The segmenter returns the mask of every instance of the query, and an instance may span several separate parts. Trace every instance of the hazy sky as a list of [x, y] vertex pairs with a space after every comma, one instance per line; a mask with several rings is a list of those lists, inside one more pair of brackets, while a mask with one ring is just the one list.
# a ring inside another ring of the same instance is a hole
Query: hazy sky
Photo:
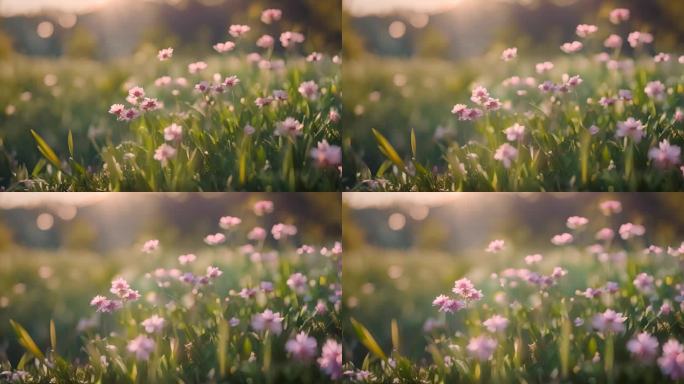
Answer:
[[342, 0], [346, 9], [355, 15], [360, 15], [378, 13], [386, 13], [398, 10], [410, 10], [431, 13], [446, 10], [454, 6], [464, 0]]
[[30, 13], [39, 11], [44, 8], [61, 10], [73, 12], [80, 12], [99, 7], [105, 3], [117, 1], [118, 0], [0, 0], [0, 13], [4, 15], [8, 15], [20, 13]]

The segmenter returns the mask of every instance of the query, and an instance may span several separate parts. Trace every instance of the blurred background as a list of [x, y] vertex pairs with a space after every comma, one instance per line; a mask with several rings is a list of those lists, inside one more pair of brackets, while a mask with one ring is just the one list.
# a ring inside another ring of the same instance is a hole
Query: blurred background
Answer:
[[[187, 76], [187, 64], [212, 57], [220, 60], [221, 64], [232, 63], [257, 50], [253, 43], [260, 34], [273, 34], [277, 39], [281, 32], [288, 30], [302, 32], [306, 39], [296, 53], [321, 52], [331, 56], [341, 51], [341, 0], [0, 0], [0, 139], [0, 187], [8, 187], [11, 170], [23, 165], [31, 172], [40, 158], [29, 129], [37, 130], [59, 155], [67, 152], [66, 139], [69, 129], [73, 132], [77, 158], [89, 165], [101, 165], [97, 149], [106, 142], [119, 143], [126, 135], [125, 124], [117, 123], [107, 112], [111, 104], [118, 102], [125, 96], [128, 82], [134, 79], [142, 84], [150, 83], [162, 74], [176, 77]], [[251, 26], [250, 44], [241, 44], [229, 55], [219, 56], [212, 48], [213, 44], [233, 39], [227, 33], [230, 24], [246, 24]], [[276, 25], [265, 25], [260, 20], [261, 11], [270, 8], [283, 9], [283, 19]], [[160, 64], [156, 57], [158, 49], [174, 47], [174, 60]], [[282, 48], [276, 48], [275, 56], [282, 54]]]
[[[547, 274], [558, 264], [569, 270], [567, 292], [572, 295], [575, 289], [586, 289], [594, 258], [582, 250], [593, 241], [594, 228], [609, 226], [615, 229], [629, 221], [646, 225], [646, 235], [635, 244], [639, 253], [650, 244], [678, 246], [684, 241], [684, 200], [680, 194], [637, 193], [631, 194], [579, 193], [345, 193], [343, 197], [344, 281], [344, 299], [346, 315], [358, 320], [368, 328], [386, 352], [391, 350], [390, 319], [397, 319], [400, 330], [402, 353], [414, 359], [425, 358], [426, 336], [424, 327], [439, 326], [439, 316], [431, 301], [438, 295], [449, 292], [455, 280], [466, 276], [487, 294], [496, 291], [496, 285], [489, 275], [504, 269], [525, 267], [523, 259], [527, 254], [541, 253], [545, 257], [539, 268]], [[565, 220], [572, 215], [586, 216], [590, 221], [590, 228], [578, 242], [578, 249], [553, 247], [550, 242], [552, 236], [567, 231]], [[368, 351], [354, 339], [352, 329], [345, 329], [346, 341], [344, 352], [347, 358], [360, 363]], [[623, 212], [609, 219], [601, 215], [598, 208], [599, 201], [617, 199], [623, 203]], [[502, 238], [506, 243], [506, 251], [496, 254], [483, 252], [489, 241]], [[490, 294], [485, 301], [492, 299]]]
[[[81, 328], [98, 319], [88, 302], [97, 294], [108, 291], [111, 279], [117, 275], [127, 276], [135, 287], [148, 286], [152, 281], [145, 281], [144, 274], [160, 267], [178, 267], [177, 256], [195, 252], [199, 262], [214, 262], [225, 267], [221, 290], [238, 289], [245, 260], [237, 252], [237, 247], [246, 243], [245, 233], [258, 224], [270, 231], [272, 225], [281, 222], [295, 224], [299, 232], [286, 248], [280, 248], [282, 253], [302, 244], [329, 247], [341, 237], [340, 198], [338, 193], [280, 193], [272, 194], [240, 193], [4, 193], [0, 196], [0, 362], [9, 357], [15, 364], [22, 355], [8, 320], [13, 319], [24, 325], [40, 346], [48, 345], [48, 327], [50, 319], [54, 319], [64, 354], [74, 357], [79, 353]], [[243, 221], [229, 246], [210, 248], [203, 243], [204, 236], [221, 231], [218, 225], [219, 218], [227, 215], [241, 217]], [[262, 199], [273, 200], [275, 207], [274, 214], [259, 218], [251, 211], [253, 203]], [[160, 239], [161, 251], [152, 255], [144, 255], [140, 250], [144, 242], [151, 239]]]
[[[612, 33], [620, 34], [626, 40], [628, 33], [636, 30], [651, 32], [655, 37], [654, 46], [645, 48], [647, 54], [666, 52], [681, 54], [684, 43], [684, 2], [663, 0], [389, 0], [343, 0], [343, 50], [346, 60], [343, 70], [345, 138], [345, 185], [352, 186], [357, 172], [368, 179], [365, 164], [374, 172], [384, 160], [369, 129], [375, 128], [381, 131], [402, 154], [408, 154], [410, 130], [415, 129], [418, 144], [419, 160], [433, 164], [440, 162], [440, 153], [434, 147], [452, 139], [462, 144], [473, 138], [467, 124], [458, 124], [450, 113], [452, 105], [469, 100], [472, 84], [481, 84], [494, 88], [511, 75], [537, 77], [533, 64], [543, 61], [554, 61], [558, 74], [568, 70], [568, 58], [558, 49], [562, 43], [577, 40], [576, 25], [583, 23], [598, 25], [599, 31], [578, 57], [583, 69], [592, 68], [594, 55], [604, 50], [603, 41]], [[619, 26], [609, 24], [608, 13], [617, 6], [631, 9], [631, 21]], [[504, 49], [517, 46], [519, 57], [515, 62], [503, 66], [500, 56]], [[626, 48], [622, 53], [631, 56], [634, 51]], [[504, 90], [492, 89], [500, 95]]]

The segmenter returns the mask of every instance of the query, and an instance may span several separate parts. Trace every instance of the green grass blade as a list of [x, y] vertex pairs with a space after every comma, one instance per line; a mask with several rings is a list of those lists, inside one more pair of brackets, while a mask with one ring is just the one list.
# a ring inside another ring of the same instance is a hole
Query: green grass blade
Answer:
[[380, 132], [373, 128], [372, 127], [372, 131], [381, 149], [391, 162], [392, 162], [396, 165], [402, 169], [404, 169], [405, 165], [403, 161], [394, 148], [384, 136]]
[[38, 146], [38, 148], [41, 153], [47, 160], [58, 168], [61, 168], [61, 163], [57, 155], [42, 137], [38, 133], [31, 129], [31, 133]]
[[10, 319], [10, 323], [16, 334], [18, 338], [20, 344], [30, 353], [35, 357], [39, 359], [44, 359], [44, 355], [38, 347], [28, 332], [21, 325], [14, 321], [15, 320]]
[[50, 335], [51, 347], [53, 351], [56, 351], [57, 347], [57, 340], [56, 331], [55, 327], [54, 320], [50, 319]]
[[72, 131], [70, 130], [69, 129], [68, 136], [68, 147], [71, 158], [72, 157], [74, 156], [74, 147]]
[[387, 357], [375, 339], [369, 331], [363, 325], [353, 318], [350, 318], [351, 323], [354, 330], [358, 337], [360, 342], [373, 354], [377, 357], [382, 359], [386, 359]]

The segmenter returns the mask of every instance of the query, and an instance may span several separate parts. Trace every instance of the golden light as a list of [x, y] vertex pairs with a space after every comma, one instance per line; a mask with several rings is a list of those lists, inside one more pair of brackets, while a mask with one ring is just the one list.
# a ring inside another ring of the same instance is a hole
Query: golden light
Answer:
[[388, 31], [391, 37], [395, 39], [398, 39], [404, 36], [406, 32], [406, 24], [400, 21], [395, 21], [390, 24]]
[[394, 213], [389, 216], [388, 221], [388, 225], [392, 230], [397, 231], [398, 231], [404, 228], [406, 224], [406, 218], [403, 214], [399, 213]]
[[45, 231], [49, 230], [53, 227], [54, 223], [54, 216], [48, 213], [42, 213], [37, 217], [36, 222], [38, 229]]
[[40, 38], [46, 39], [52, 36], [54, 32], [54, 25], [52, 22], [46, 21], [42, 21], [44, 22], [39, 23], [36, 29], [36, 32]]

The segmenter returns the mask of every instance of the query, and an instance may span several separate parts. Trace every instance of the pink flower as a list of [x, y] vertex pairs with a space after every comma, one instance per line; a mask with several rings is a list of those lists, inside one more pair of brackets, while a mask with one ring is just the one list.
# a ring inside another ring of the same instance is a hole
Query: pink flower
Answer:
[[598, 27], [594, 25], [582, 24], [581, 24], [577, 26], [576, 30], [576, 34], [580, 37], [585, 38], [590, 36], [598, 31]]
[[272, 24], [273, 22], [281, 20], [282, 16], [282, 11], [279, 9], [267, 9], [262, 12], [261, 17], [261, 21], [266, 24]]
[[659, 53], [654, 57], [654, 61], [657, 63], [669, 62], [671, 59], [671, 58], [670, 54], [664, 53]]
[[125, 110], [125, 106], [122, 104], [114, 104], [110, 107], [109, 112], [109, 113], [114, 115], [118, 117], [120, 117], [124, 111]]
[[317, 166], [321, 168], [332, 167], [336, 167], [341, 164], [342, 156], [342, 152], [340, 147], [335, 145], [329, 145], [325, 138], [323, 141], [319, 142], [316, 148], [312, 148], [310, 154], [314, 160]]
[[300, 84], [298, 90], [300, 94], [310, 100], [316, 100], [318, 97], [318, 92], [319, 88], [317, 84], [313, 81], [308, 81]]
[[489, 244], [485, 251], [486, 252], [493, 253], [497, 253], [504, 249], [505, 244], [504, 240], [494, 240], [489, 243]]
[[514, 48], [509, 48], [503, 51], [502, 56], [501, 54], [502, 60], [503, 60], [507, 62], [512, 60], [516, 58], [517, 56], [518, 51], [516, 47], [512, 47]]
[[139, 335], [139, 336], [129, 342], [127, 346], [128, 351], [135, 354], [137, 360], [144, 361], [148, 360], [150, 355], [155, 349], [155, 342], [151, 339], [143, 335]]
[[662, 372], [673, 380], [678, 380], [684, 378], [684, 347], [678, 341], [671, 339], [663, 345], [662, 356], [657, 361]]
[[218, 267], [212, 266], [208, 266], [206, 272], [206, 277], [212, 279], [214, 279], [221, 276], [223, 273]]
[[145, 96], [145, 92], [143, 88], [138, 86], [136, 86], [129, 89], [128, 96], [131, 98], [137, 99], [141, 99]]
[[207, 68], [207, 64], [206, 63], [202, 61], [197, 61], [199, 62], [195, 62], [188, 65], [188, 70], [191, 74], [195, 74]]
[[240, 83], [240, 81], [238, 77], [234, 75], [231, 76], [227, 77], [226, 77], [223, 82], [223, 85], [227, 87], [231, 88], [235, 86]]
[[227, 216], [223, 216], [225, 217], [221, 217], [219, 221], [219, 225], [222, 229], [229, 230], [235, 227], [241, 223], [243, 221], [239, 218], [237, 217]]
[[281, 34], [279, 39], [283, 47], [286, 48], [293, 46], [298, 43], [302, 43], [305, 39], [303, 34], [296, 32], [287, 31]]
[[296, 335], [294, 339], [290, 339], [285, 346], [286, 351], [296, 360], [301, 361], [308, 361], [312, 359], [316, 356], [317, 350], [317, 344], [316, 339], [309, 337], [305, 332], [301, 332]]
[[481, 105], [485, 103], [490, 97], [489, 93], [487, 89], [481, 86], [477, 86], [472, 90], [471, 97], [471, 101], [479, 105]]
[[631, 101], [633, 100], [633, 96], [631, 91], [629, 90], [619, 90], [618, 95], [619, 99], [625, 101]]
[[155, 251], [159, 248], [160, 242], [156, 239], [152, 239], [154, 240], [149, 240], [144, 243], [141, 249], [143, 253], [151, 253]]
[[653, 41], [653, 35], [649, 33], [635, 31], [628, 35], [628, 42], [632, 48], [636, 48], [641, 46], [645, 44], [651, 44]]
[[525, 127], [517, 123], [514, 124], [514, 125], [504, 130], [504, 132], [506, 135], [508, 140], [511, 141], [522, 141], [524, 138], [525, 131]]
[[170, 85], [172, 82], [172, 78], [169, 76], [162, 76], [155, 80], [155, 86], [159, 87], [166, 86]]
[[266, 237], [266, 232], [263, 228], [259, 227], [255, 227], [248, 233], [247, 238], [250, 240], [261, 241], [265, 239]]
[[275, 135], [280, 136], [294, 138], [303, 134], [304, 125], [297, 120], [291, 117], [287, 117], [284, 121], [278, 122], [276, 124]]
[[543, 256], [540, 254], [531, 254], [533, 255], [528, 255], [524, 257], [524, 260], [526, 264], [530, 265], [538, 263], [542, 261], [543, 260]]
[[452, 109], [451, 113], [455, 115], [462, 121], [467, 121], [476, 119], [484, 115], [480, 109], [469, 109], [466, 105], [462, 104], [457, 104]]
[[465, 303], [459, 300], [453, 299], [443, 295], [439, 295], [433, 302], [433, 306], [438, 306], [440, 312], [453, 313], [465, 308]]
[[568, 228], [573, 229], [578, 229], [584, 227], [589, 221], [587, 218], [578, 216], [573, 216], [568, 218], [566, 224]]
[[630, 10], [628, 9], [622, 8], [618, 8], [611, 11], [609, 17], [610, 22], [616, 25], [622, 23], [620, 22], [628, 21], [630, 17]]
[[112, 281], [111, 284], [110, 292], [118, 296], [123, 296], [126, 292], [130, 290], [130, 287], [127, 281], [120, 277]]
[[209, 245], [217, 245], [225, 242], [226, 239], [224, 234], [219, 233], [215, 233], [217, 234], [211, 234], [207, 235], [204, 239], [204, 242]]
[[625, 329], [624, 322], [627, 318], [622, 315], [622, 313], [617, 313], [611, 309], [607, 309], [604, 313], [600, 313], [594, 316], [592, 323], [593, 327], [600, 332], [608, 332], [619, 333], [624, 332]]
[[640, 120], [636, 120], [631, 117], [629, 119], [623, 122], [618, 122], [617, 126], [616, 137], [620, 138], [625, 137], [631, 137], [636, 143], [640, 142], [645, 134], [645, 127]]
[[646, 332], [641, 332], [627, 343], [627, 348], [634, 358], [644, 363], [652, 362], [657, 356], [659, 344], [657, 339]]
[[502, 162], [505, 168], [510, 168], [513, 161], [517, 158], [518, 154], [518, 150], [514, 147], [507, 143], [504, 143], [497, 149], [494, 155], [494, 159]]
[[583, 48], [583, 44], [581, 42], [577, 41], [572, 41], [574, 42], [569, 42], [565, 43], [561, 46], [561, 50], [566, 53], [569, 54], [575, 53], [579, 51]]
[[234, 37], [240, 37], [244, 35], [252, 29], [249, 26], [245, 25], [231, 25], [229, 28], [229, 34]]
[[290, 288], [298, 294], [304, 294], [308, 288], [307, 282], [308, 282], [306, 276], [298, 272], [291, 275], [288, 279], [286, 283]]
[[322, 371], [328, 375], [332, 380], [338, 380], [342, 378], [342, 345], [331, 339], [328, 339], [322, 348], [322, 352], [321, 356], [317, 361]]
[[651, 245], [643, 251], [646, 254], [653, 254], [658, 255], [662, 254], [664, 250], [660, 247], [655, 245]]
[[603, 228], [597, 232], [595, 238], [598, 240], [609, 241], [613, 239], [614, 237], [614, 232], [612, 229], [608, 228]]
[[227, 42], [218, 43], [213, 46], [214, 50], [215, 50], [219, 53], [223, 53], [231, 51], [235, 48], [235, 43], [231, 41], [225, 41]]
[[280, 313], [275, 313], [270, 310], [271, 309], [267, 309], [262, 313], [255, 314], [252, 318], [251, 325], [254, 330], [258, 332], [265, 331], [269, 331], [275, 335], [279, 335], [282, 331], [282, 322], [284, 318], [280, 316]]
[[263, 216], [271, 213], [274, 211], [274, 205], [272, 201], [264, 200], [255, 203], [253, 207], [253, 210], [256, 216]]
[[592, 126], [588, 128], [588, 132], [592, 135], [596, 135], [600, 130], [598, 126], [594, 125], [592, 125]]
[[169, 160], [175, 157], [177, 152], [175, 148], [169, 145], [164, 143], [156, 149], [153, 158], [158, 161], [160, 161], [162, 166], [166, 166]]
[[654, 288], [654, 280], [653, 276], [651, 276], [645, 273], [639, 273], [636, 277], [633, 282], [634, 286], [643, 294], [649, 294], [653, 292]]
[[622, 239], [629, 239], [636, 236], [640, 236], [644, 235], [645, 231], [645, 226], [629, 223], [625, 224], [621, 225], [619, 229], [619, 233]]
[[555, 235], [551, 240], [551, 242], [555, 245], [560, 246], [570, 244], [574, 240], [573, 235], [572, 235], [568, 233], [563, 233], [561, 234]]
[[649, 159], [653, 160], [654, 165], [658, 168], [662, 169], [666, 169], [674, 167], [680, 163], [681, 149], [679, 146], [674, 145], [670, 145], [669, 140], [665, 140], [659, 143], [659, 147], [650, 149], [648, 155]]
[[313, 52], [307, 56], [306, 61], [309, 62], [318, 62], [322, 60], [323, 58], [323, 53]]
[[172, 124], [164, 129], [164, 137], [166, 141], [181, 141], [182, 137], [182, 128], [181, 126], [174, 123], [172, 123]]
[[257, 40], [256, 44], [258, 47], [266, 49], [271, 48], [274, 46], [274, 41], [275, 41], [273, 37], [269, 35], [263, 35]]
[[255, 104], [260, 108], [267, 106], [273, 103], [274, 99], [273, 98], [269, 96], [270, 97], [260, 97], [255, 100]]
[[535, 68], [537, 73], [542, 74], [551, 70], [554, 68], [554, 64], [552, 62], [546, 61], [548, 62], [544, 62], [536, 64]]
[[181, 265], [185, 265], [193, 262], [196, 260], [196, 256], [193, 254], [186, 254], [178, 257], [178, 259]]
[[141, 323], [147, 333], [158, 333], [162, 331], [165, 324], [165, 319], [155, 314], [145, 320]]
[[478, 336], [470, 340], [467, 346], [467, 350], [472, 357], [480, 361], [487, 361], [491, 359], [495, 350], [497, 346], [497, 341], [486, 336]]
[[606, 48], [617, 49], [621, 47], [623, 43], [623, 39], [619, 35], [613, 34], [612, 34], [604, 41], [604, 45]]
[[644, 90], [647, 95], [651, 98], [656, 100], [660, 100], [664, 98], [665, 93], [666, 89], [664, 84], [659, 81], [654, 81], [648, 83]]
[[271, 232], [275, 240], [285, 239], [290, 236], [293, 236], [297, 234], [297, 230], [296, 226], [280, 223], [273, 225]]
[[482, 297], [482, 292], [476, 289], [473, 284], [470, 280], [466, 278], [462, 278], [454, 283], [454, 287], [452, 288], [452, 292], [458, 295], [462, 298], [469, 301], [479, 301]]
[[494, 315], [488, 319], [483, 322], [483, 324], [487, 329], [488, 331], [493, 333], [498, 332], [502, 332], [506, 329], [509, 324], [509, 320], [499, 315]]
[[168, 48], [167, 48], [159, 50], [158, 55], [159, 56], [157, 56], [160, 61], [165, 61], [169, 59], [173, 56], [173, 53], [174, 49], [170, 47]]
[[622, 206], [620, 202], [615, 200], [609, 200], [600, 203], [599, 207], [603, 215], [608, 216], [619, 213], [622, 211]]

